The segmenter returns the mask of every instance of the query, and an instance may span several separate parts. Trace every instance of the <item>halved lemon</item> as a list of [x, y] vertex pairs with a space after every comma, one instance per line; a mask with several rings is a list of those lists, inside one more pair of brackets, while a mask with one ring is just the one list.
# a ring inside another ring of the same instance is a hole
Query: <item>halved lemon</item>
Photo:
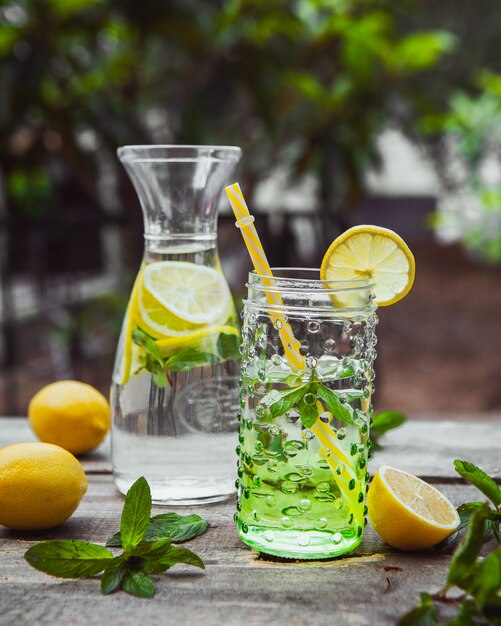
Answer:
[[394, 547], [404, 550], [422, 550], [433, 546], [449, 536], [457, 527], [460, 521], [458, 513], [452, 503], [439, 491], [421, 479], [404, 471], [388, 466], [381, 466], [373, 478], [367, 495], [368, 515], [372, 526], [385, 542]]
[[338, 281], [351, 281], [364, 278], [370, 279], [374, 286], [375, 302], [380, 306], [385, 306], [393, 304], [405, 297], [413, 285], [415, 273], [415, 262], [412, 253], [402, 238], [392, 230], [372, 225], [362, 225], [351, 228], [335, 239], [326, 252], [321, 265], [320, 276], [321, 280]]
[[227, 309], [230, 301], [230, 291], [223, 276], [218, 270], [186, 262], [165, 261], [150, 264], [146, 266], [143, 272], [143, 286], [167, 311], [187, 323], [196, 325], [213, 323], [220, 318]]

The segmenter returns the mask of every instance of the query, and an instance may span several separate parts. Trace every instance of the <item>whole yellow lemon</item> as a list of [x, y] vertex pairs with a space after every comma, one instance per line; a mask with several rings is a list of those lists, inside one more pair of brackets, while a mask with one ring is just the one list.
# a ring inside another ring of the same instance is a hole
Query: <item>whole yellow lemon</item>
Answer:
[[40, 390], [31, 400], [28, 410], [28, 416], [31, 427], [35, 434], [41, 441], [61, 446], [75, 455], [87, 453], [98, 445], [104, 438], [110, 427], [110, 407], [105, 397], [98, 391], [90, 385], [78, 381], [66, 380], [50, 384]]
[[79, 461], [71, 454], [59, 446], [37, 442], [30, 442], [10, 445], [0, 449], [0, 524], [13, 529], [42, 529], [54, 527], [66, 521], [76, 509], [87, 489], [87, 478]]

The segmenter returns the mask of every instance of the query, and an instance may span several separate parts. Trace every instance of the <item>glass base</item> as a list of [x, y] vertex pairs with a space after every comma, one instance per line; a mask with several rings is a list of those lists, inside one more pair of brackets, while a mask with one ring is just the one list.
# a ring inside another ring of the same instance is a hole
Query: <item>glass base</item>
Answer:
[[270, 529], [248, 525], [245, 533], [239, 524], [238, 534], [241, 540], [250, 547], [262, 553], [274, 556], [299, 560], [317, 559], [327, 559], [342, 555], [350, 552], [360, 545], [363, 535], [357, 536], [351, 531], [345, 535], [340, 532], [326, 532], [315, 530], [301, 532], [296, 530]]
[[[166, 481], [161, 481], [145, 476], [150, 486], [153, 504], [165, 506], [180, 506], [215, 503], [224, 501], [234, 496], [236, 491], [234, 484], [221, 484], [221, 481], [216, 481], [193, 479], [170, 479]], [[120, 492], [125, 495], [138, 476], [123, 475], [115, 473], [114, 478], [115, 485]]]

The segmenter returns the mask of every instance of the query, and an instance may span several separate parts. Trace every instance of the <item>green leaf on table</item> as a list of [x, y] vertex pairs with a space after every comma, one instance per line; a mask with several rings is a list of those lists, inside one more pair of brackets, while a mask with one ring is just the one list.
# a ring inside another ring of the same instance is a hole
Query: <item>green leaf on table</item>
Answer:
[[191, 565], [205, 570], [205, 566], [202, 560], [193, 552], [183, 547], [174, 546], [170, 546], [165, 551], [163, 555], [157, 558], [149, 557], [143, 567], [144, 571], [149, 574], [159, 574], [167, 570], [174, 565], [180, 563]]
[[356, 425], [353, 416], [353, 408], [346, 402], [342, 403], [337, 393], [321, 383], [311, 383], [316, 386], [312, 389], [312, 393], [314, 393], [321, 399], [325, 409], [331, 413], [335, 419], [349, 425]]
[[371, 426], [371, 437], [380, 437], [387, 432], [404, 424], [407, 419], [406, 415], [400, 412], [394, 411], [386, 411], [378, 414], [374, 417]]
[[155, 592], [154, 584], [150, 577], [147, 574], [140, 570], [136, 571], [132, 571], [128, 570], [121, 584], [121, 588], [128, 593], [134, 596], [152, 598]]
[[467, 528], [467, 532], [453, 554], [450, 564], [447, 580], [447, 585], [455, 585], [461, 588], [465, 589], [468, 583], [472, 568], [474, 565], [484, 542], [485, 524], [488, 519], [490, 508], [485, 504], [483, 507], [479, 507], [473, 514]]
[[180, 543], [188, 541], [202, 534], [207, 530], [209, 524], [196, 513], [184, 516], [173, 512], [171, 513], [161, 514], [153, 517], [147, 530], [147, 537], [149, 541], [169, 537], [172, 542]]
[[123, 555], [116, 557], [110, 562], [106, 564], [106, 568], [101, 578], [101, 592], [104, 594], [109, 594], [120, 589], [123, 580], [127, 572], [127, 558]]
[[[143, 537], [143, 541], [155, 541], [168, 538], [173, 542], [180, 543], [190, 540], [202, 534], [207, 530], [208, 524], [199, 515], [193, 514], [183, 516], [173, 512], [162, 514], [152, 517], [145, 533]], [[113, 547], [121, 547], [121, 538], [120, 533], [116, 533], [107, 541], [106, 546]]]
[[122, 546], [125, 552], [140, 543], [146, 531], [150, 520], [151, 506], [151, 494], [149, 486], [144, 477], [140, 477], [130, 488], [126, 496], [121, 518], [120, 530]]
[[274, 418], [282, 415], [297, 405], [307, 391], [309, 384], [303, 384], [298, 387], [283, 389], [285, 390], [273, 390], [262, 399], [262, 403], [267, 406], [270, 412], [270, 416]]
[[[454, 532], [434, 547], [434, 551], [442, 553], [449, 553], [461, 541], [465, 534], [469, 523], [474, 513], [479, 509], [487, 507], [484, 502], [469, 502], [460, 505], [457, 509], [460, 519], [460, 523]], [[484, 542], [493, 528], [490, 519], [485, 522], [484, 537]], [[489, 518], [490, 518], [494, 512], [489, 513]]]
[[498, 547], [485, 557], [475, 568], [471, 574], [467, 590], [475, 599], [477, 605], [481, 610], [492, 601], [499, 597], [499, 592], [501, 589], [501, 547]]
[[103, 546], [82, 541], [74, 540], [48, 540], [37, 543], [27, 550], [24, 557], [32, 567], [47, 574], [64, 578], [81, 578], [94, 576], [104, 570], [108, 562], [113, 558], [113, 554]]
[[220, 356], [223, 360], [234, 359], [239, 359], [240, 357], [239, 346], [240, 348], [240, 339], [238, 335], [234, 334], [221, 333], [217, 341], [217, 349]]
[[162, 540], [151, 542], [143, 542], [137, 545], [127, 553], [128, 558], [143, 558], [147, 560], [153, 560], [153, 561], [161, 559], [167, 552], [171, 545], [171, 539], [160, 539]]
[[203, 366], [216, 363], [220, 360], [218, 355], [208, 352], [202, 352], [192, 348], [187, 348], [187, 349], [179, 351], [168, 359], [165, 364], [168, 370], [175, 372], [185, 371], [190, 370], [194, 367]]
[[457, 459], [454, 462], [455, 469], [463, 478], [474, 485], [478, 489], [498, 508], [501, 504], [501, 490], [494, 480], [478, 467], [470, 462]]
[[312, 404], [308, 404], [305, 400], [303, 395], [298, 404], [298, 409], [301, 421], [305, 428], [309, 428], [314, 425], [318, 418], [319, 412], [316, 403]]
[[437, 613], [432, 599], [430, 595], [426, 593], [422, 593], [420, 597], [420, 603], [399, 619], [397, 626], [436, 626], [437, 622]]

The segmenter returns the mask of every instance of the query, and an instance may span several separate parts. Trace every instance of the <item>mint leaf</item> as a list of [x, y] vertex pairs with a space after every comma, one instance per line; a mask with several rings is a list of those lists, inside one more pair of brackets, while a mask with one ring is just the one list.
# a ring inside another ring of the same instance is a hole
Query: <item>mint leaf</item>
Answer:
[[392, 411], [386, 411], [378, 414], [374, 417], [371, 426], [371, 438], [379, 438], [380, 437], [390, 430], [394, 429], [404, 424], [407, 419], [406, 415], [400, 412]]
[[485, 523], [488, 518], [490, 510], [486, 504], [474, 512], [468, 525], [467, 532], [452, 556], [447, 579], [447, 585], [455, 585], [464, 589], [467, 585], [471, 570], [478, 557], [484, 541]]
[[222, 360], [235, 359], [240, 359], [239, 345], [240, 347], [240, 338], [238, 335], [232, 334], [221, 333], [217, 341], [217, 349], [220, 356]]
[[137, 329], [132, 332], [132, 341], [144, 349], [145, 355], [143, 358], [144, 366], [151, 374], [156, 386], [160, 388], [168, 387], [169, 383], [165, 370], [164, 360], [160, 351], [154, 340], [141, 330]]
[[192, 539], [202, 534], [206, 531], [208, 526], [207, 522], [198, 515], [194, 514], [183, 516], [176, 513], [168, 513], [155, 516], [151, 520], [147, 531], [147, 535], [148, 540], [156, 540], [168, 536], [172, 542], [181, 543]]
[[94, 576], [104, 570], [108, 562], [113, 558], [113, 554], [103, 546], [82, 541], [74, 540], [48, 540], [36, 544], [29, 548], [23, 557], [34, 568], [47, 574], [63, 578], [81, 578]]
[[126, 558], [122, 555], [115, 558], [107, 564], [106, 568], [101, 578], [101, 592], [104, 594], [109, 594], [119, 589], [124, 578], [127, 572]]
[[139, 329], [135, 329], [131, 335], [133, 342], [143, 348], [147, 354], [148, 354], [155, 360], [161, 364], [163, 364], [163, 358], [161, 353], [159, 349], [154, 340], [150, 337], [143, 331]]
[[193, 348], [190, 348], [180, 351], [175, 354], [166, 361], [166, 366], [168, 370], [175, 372], [190, 370], [194, 367], [212, 364], [219, 362], [219, 356], [209, 352], [200, 352]]
[[457, 459], [454, 462], [455, 469], [464, 479], [471, 483], [485, 495], [498, 508], [501, 504], [501, 491], [500, 489], [493, 479], [477, 466], [469, 462]]
[[311, 392], [316, 394], [322, 401], [325, 409], [331, 413], [334, 418], [349, 425], [356, 425], [353, 416], [353, 408], [347, 403], [342, 403], [339, 398], [338, 394], [319, 381], [318, 383], [312, 383], [312, 388]]
[[154, 382], [157, 387], [162, 388], [168, 387], [169, 383], [164, 367], [151, 357], [151, 355], [147, 355], [144, 359], [144, 363], [145, 367], [151, 374]]
[[153, 582], [147, 574], [140, 570], [138, 571], [127, 571], [127, 572], [121, 584], [123, 590], [132, 595], [140, 597], [146, 597], [150, 598], [154, 596], [155, 590]]
[[206, 569], [203, 562], [194, 552], [182, 547], [172, 546], [166, 550], [164, 555], [160, 558], [156, 559], [152, 557], [148, 559], [143, 568], [148, 574], [158, 574], [164, 572], [177, 563], [189, 564], [202, 569]]
[[495, 599], [501, 589], [501, 548], [498, 547], [482, 560], [471, 574], [470, 580], [467, 591], [474, 597], [477, 605], [482, 610], [490, 601]]
[[151, 494], [149, 486], [144, 477], [140, 477], [130, 488], [126, 496], [121, 518], [121, 524], [120, 528], [122, 546], [125, 552], [140, 543], [144, 535], [149, 523], [151, 510]]
[[305, 428], [309, 428], [314, 425], [317, 420], [319, 413], [318, 409], [316, 404], [310, 404], [306, 403], [303, 396], [300, 400], [298, 404], [298, 409], [301, 421]]
[[270, 416], [273, 418], [283, 415], [287, 411], [296, 406], [307, 391], [309, 384], [303, 384], [298, 387], [281, 390], [273, 390], [262, 399], [262, 403], [266, 405], [270, 412]]
[[[172, 512], [171, 513], [161, 514], [151, 518], [147, 529], [143, 537], [143, 541], [157, 541], [161, 539], [170, 538], [172, 542], [181, 543], [189, 540], [204, 533], [207, 529], [208, 525], [199, 515], [193, 514], [185, 516]], [[106, 542], [106, 546], [113, 547], [121, 547], [121, 538], [120, 533], [116, 533]]]
[[421, 599], [419, 604], [410, 611], [401, 617], [396, 626], [436, 626], [437, 622], [437, 613], [430, 595], [426, 593], [422, 593], [420, 597]]
[[155, 542], [143, 542], [131, 549], [128, 553], [128, 557], [140, 557], [153, 560], [158, 560], [165, 556], [171, 544], [171, 539], [163, 539]]
[[470, 601], [463, 601], [459, 606], [458, 615], [444, 624], [444, 626], [476, 626], [474, 618], [474, 613], [476, 612]]

